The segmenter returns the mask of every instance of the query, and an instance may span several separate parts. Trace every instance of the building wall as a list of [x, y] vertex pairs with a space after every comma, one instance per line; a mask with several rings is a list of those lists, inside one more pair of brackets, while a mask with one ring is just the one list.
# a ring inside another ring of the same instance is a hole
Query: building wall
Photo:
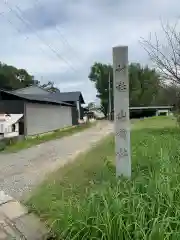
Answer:
[[83, 119], [84, 115], [83, 107], [81, 105], [80, 101], [78, 101], [76, 102], [76, 106], [78, 113], [78, 119]]
[[78, 119], [78, 112], [76, 106], [75, 106], [71, 108], [72, 120], [72, 125], [78, 125], [79, 124]]
[[83, 106], [82, 108], [80, 101], [79, 103], [80, 115], [80, 119], [83, 119], [84, 115], [84, 113]]
[[166, 110], [157, 110], [156, 112], [156, 116], [165, 115], [167, 116], [170, 115], [170, 111], [168, 109]]
[[[8, 95], [4, 93], [0, 93], [0, 113], [15, 114], [22, 114], [24, 115], [24, 101], [22, 100], [18, 100], [18, 98], [17, 97], [12, 95]], [[19, 123], [20, 125], [20, 135], [24, 135], [24, 116], [23, 116], [20, 121]]]
[[25, 106], [25, 126], [26, 130], [25, 131], [27, 136], [29, 136], [43, 133], [52, 131], [58, 129], [63, 128], [68, 126], [72, 126], [72, 118], [71, 107], [63, 106], [48, 104], [30, 103], [26, 103]]
[[24, 101], [18, 100], [8, 100], [0, 99], [0, 113], [15, 114], [24, 114]]

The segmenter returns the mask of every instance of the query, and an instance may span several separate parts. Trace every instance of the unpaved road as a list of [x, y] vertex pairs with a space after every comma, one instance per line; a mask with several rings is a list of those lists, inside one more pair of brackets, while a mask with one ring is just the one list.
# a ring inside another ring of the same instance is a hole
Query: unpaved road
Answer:
[[4, 191], [8, 194], [19, 200], [23, 199], [34, 187], [44, 179], [47, 173], [54, 170], [76, 157], [78, 153], [88, 150], [91, 146], [104, 137], [113, 131], [113, 124], [106, 121], [101, 121], [95, 126], [84, 131], [70, 136], [40, 144], [40, 145], [29, 148], [16, 153], [0, 154], [0, 190]]

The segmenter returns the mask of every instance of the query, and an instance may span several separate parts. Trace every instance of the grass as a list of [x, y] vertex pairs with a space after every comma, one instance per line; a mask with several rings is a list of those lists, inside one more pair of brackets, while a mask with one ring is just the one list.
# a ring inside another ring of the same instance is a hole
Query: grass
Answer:
[[42, 144], [40, 143], [46, 142], [52, 140], [58, 139], [67, 136], [69, 136], [76, 133], [85, 130], [95, 124], [93, 123], [87, 123], [85, 124], [79, 125], [62, 129], [56, 130], [51, 133], [43, 134], [44, 135], [39, 135], [35, 137], [30, 137], [26, 139], [6, 146], [4, 150], [2, 152], [6, 153], [7, 152], [16, 152], [23, 149], [29, 148], [35, 145]]
[[132, 121], [135, 123], [133, 127], [136, 129], [153, 128], [154, 130], [154, 128], [158, 129], [161, 128], [176, 127], [177, 125], [177, 123], [176, 118], [172, 117], [160, 116], [161, 117], [156, 117], [146, 118], [138, 120], [136, 119]]
[[170, 118], [159, 117], [136, 122], [134, 124], [131, 136], [132, 148], [132, 176], [131, 180], [115, 177], [114, 152], [114, 140], [111, 135], [90, 151], [79, 156], [76, 161], [60, 169], [52, 175], [40, 186], [37, 189], [27, 203], [30, 210], [38, 214], [52, 229], [55, 239], [78, 240], [83, 239], [124, 240], [137, 240], [142, 239], [149, 240], [180, 239], [180, 150], [179, 146], [180, 140], [180, 131], [176, 126], [174, 120]]

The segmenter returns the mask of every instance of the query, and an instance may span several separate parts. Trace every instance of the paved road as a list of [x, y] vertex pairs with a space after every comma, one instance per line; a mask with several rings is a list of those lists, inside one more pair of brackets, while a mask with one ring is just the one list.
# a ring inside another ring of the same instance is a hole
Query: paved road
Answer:
[[66, 137], [41, 144], [21, 151], [17, 153], [0, 154], [0, 190], [4, 191], [8, 194], [19, 200], [25, 197], [28, 192], [35, 186], [44, 179], [47, 173], [56, 169], [61, 166], [65, 163], [73, 159], [77, 154], [86, 150], [90, 148], [94, 144], [105, 136], [113, 131], [113, 127], [112, 123], [102, 121], [95, 126], [82, 132]]

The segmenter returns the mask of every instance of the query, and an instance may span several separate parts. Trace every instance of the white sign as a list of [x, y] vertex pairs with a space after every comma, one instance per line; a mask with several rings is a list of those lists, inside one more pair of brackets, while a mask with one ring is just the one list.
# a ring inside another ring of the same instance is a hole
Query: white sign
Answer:
[[131, 177], [131, 162], [130, 139], [130, 132], [129, 109], [129, 90], [128, 67], [128, 46], [119, 46], [113, 48], [113, 75], [114, 81], [113, 79], [114, 91], [114, 110], [115, 132], [115, 140], [116, 162], [116, 173], [118, 177], [122, 175], [126, 177]]

